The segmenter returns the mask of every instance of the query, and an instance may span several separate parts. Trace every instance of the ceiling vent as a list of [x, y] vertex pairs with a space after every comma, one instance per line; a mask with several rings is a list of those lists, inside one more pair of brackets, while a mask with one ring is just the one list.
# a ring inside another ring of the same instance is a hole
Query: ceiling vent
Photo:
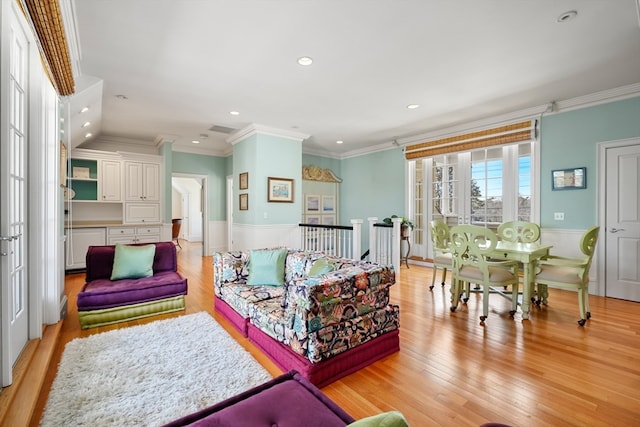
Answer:
[[236, 129], [228, 127], [218, 125], [214, 125], [209, 128], [210, 131], [226, 134], [230, 134], [236, 131]]

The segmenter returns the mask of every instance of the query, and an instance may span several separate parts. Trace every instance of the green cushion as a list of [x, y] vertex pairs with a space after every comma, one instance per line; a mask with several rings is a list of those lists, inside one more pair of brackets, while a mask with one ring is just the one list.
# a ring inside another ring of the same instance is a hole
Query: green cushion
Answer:
[[249, 275], [247, 281], [248, 285], [264, 286], [262, 285], [280, 286], [284, 284], [285, 270], [285, 262], [287, 254], [287, 249], [280, 249], [276, 250], [251, 250], [249, 257]]
[[409, 427], [407, 422], [404, 416], [398, 411], [390, 411], [373, 416], [358, 420], [348, 425], [348, 427]]
[[314, 277], [322, 274], [326, 274], [331, 272], [335, 270], [334, 264], [330, 262], [327, 258], [318, 258], [313, 264], [309, 272], [309, 277]]
[[128, 245], [117, 243], [115, 246], [115, 253], [112, 271], [111, 280], [130, 279], [149, 277], [153, 275], [153, 264], [156, 247], [154, 244], [138, 246]]

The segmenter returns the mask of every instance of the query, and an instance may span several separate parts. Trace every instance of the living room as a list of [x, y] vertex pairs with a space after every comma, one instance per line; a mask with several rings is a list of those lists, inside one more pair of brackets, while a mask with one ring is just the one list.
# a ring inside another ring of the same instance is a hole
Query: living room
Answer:
[[[577, 75], [566, 76], [550, 90], [552, 94], [533, 96], [532, 92], [522, 93], [512, 88], [510, 93], [519, 92], [519, 99], [507, 108], [477, 107], [473, 116], [439, 125], [415, 127], [396, 138], [388, 136], [366, 147], [351, 147], [334, 152], [324, 146], [301, 143], [295, 158], [296, 167], [286, 176], [301, 185], [301, 165], [315, 165], [330, 169], [342, 180], [338, 202], [340, 223], [345, 224], [352, 218], [382, 217], [395, 213], [410, 215], [412, 201], [404, 149], [407, 145], [439, 138], [449, 134], [459, 134], [526, 116], [538, 119], [537, 160], [536, 178], [538, 185], [536, 220], [543, 228], [544, 238], [558, 245], [565, 241], [574, 246], [580, 232], [595, 224], [604, 225], [604, 193], [601, 189], [601, 144], [619, 141], [636, 141], [640, 135], [638, 116], [640, 109], [640, 90], [637, 79], [637, 55], [627, 54], [632, 64], [624, 67], [618, 56], [592, 67], [616, 78], [617, 84], [594, 83], [589, 91], [580, 91], [568, 83]], [[302, 186], [295, 185], [295, 202], [289, 206], [272, 204], [256, 205], [257, 197], [262, 198], [267, 177], [283, 175], [268, 171], [250, 173], [249, 212], [240, 212], [233, 200], [232, 214], [236, 219], [247, 213], [252, 216], [247, 222], [231, 224], [231, 233], [227, 232], [230, 215], [227, 206], [227, 178], [252, 169], [237, 169], [236, 165], [250, 158], [241, 159], [226, 141], [228, 134], [222, 136], [224, 151], [186, 148], [201, 133], [210, 134], [200, 142], [204, 145], [213, 135], [202, 123], [211, 124], [211, 119], [199, 120], [200, 131], [183, 143], [173, 142], [159, 147], [153, 138], [116, 137], [104, 134], [85, 146], [107, 151], [123, 151], [162, 156], [166, 191], [171, 173], [194, 173], [208, 176], [208, 205], [204, 254], [227, 249], [229, 234], [239, 237], [267, 228], [269, 235], [277, 234], [283, 225], [288, 229], [295, 227], [302, 209]], [[32, 258], [30, 265], [43, 267], [31, 273], [32, 282], [29, 295], [40, 295], [29, 307], [45, 307], [30, 322], [29, 339], [42, 337], [42, 324], [55, 324], [60, 318], [65, 292], [61, 266], [65, 262], [61, 228], [49, 224], [62, 224], [62, 195], [57, 186], [39, 187], [33, 184], [32, 206], [47, 206], [55, 217], [41, 219], [31, 225], [31, 230], [52, 230], [41, 242], [29, 242], [42, 247], [29, 253], [51, 253], [51, 259]], [[31, 150], [34, 156], [40, 156], [32, 165], [31, 171], [41, 170], [47, 177], [36, 177], [35, 182], [52, 181], [56, 174], [55, 165], [58, 161], [59, 139], [55, 134], [44, 148]], [[553, 191], [550, 184], [552, 171], [585, 166], [588, 176], [587, 187], [578, 191]], [[632, 40], [631, 53], [637, 53], [638, 25], [635, 21], [633, 4], [628, 3], [624, 21], [625, 37]], [[593, 271], [593, 295], [606, 296], [604, 255], [602, 253]], [[128, 110], [135, 106], [123, 107], [125, 100], [114, 95], [127, 93], [126, 88], [106, 85], [104, 105], [118, 103], [115, 109]], [[599, 12], [601, 5], [591, 4], [575, 20], [561, 24], [554, 21], [563, 10], [553, 9], [553, 25], [572, 25]], [[171, 214], [165, 199], [162, 211], [162, 223], [169, 223]], [[48, 205], [46, 195], [60, 193], [58, 200]], [[557, 212], [564, 213], [564, 221], [554, 219]], [[337, 147], [334, 136], [323, 138]], [[89, 85], [79, 92], [90, 92], [95, 86]], [[281, 220], [283, 206], [291, 208]], [[101, 72], [85, 65], [85, 72]], [[278, 127], [291, 132], [290, 123]], [[3, 17], [8, 17], [7, 6], [3, 4]], [[309, 135], [302, 126], [294, 131]], [[262, 98], [279, 99], [277, 93]], [[263, 121], [247, 119], [246, 125]], [[222, 118], [214, 123], [231, 124]], [[594, 50], [603, 51], [607, 48], [599, 45]], [[277, 159], [271, 162], [278, 172]], [[85, 83], [77, 74], [78, 85]], [[8, 200], [3, 192], [3, 207]], [[352, 142], [345, 138], [346, 147]]]

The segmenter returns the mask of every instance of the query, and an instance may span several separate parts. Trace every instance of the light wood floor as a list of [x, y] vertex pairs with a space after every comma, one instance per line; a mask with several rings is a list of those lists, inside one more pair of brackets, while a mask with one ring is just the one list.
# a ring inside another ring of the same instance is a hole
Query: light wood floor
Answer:
[[[636, 303], [591, 296], [592, 318], [584, 328], [577, 325], [577, 296], [570, 292], [550, 290], [549, 305], [533, 309], [530, 320], [522, 321], [519, 311], [513, 320], [508, 316], [509, 302], [497, 295], [491, 295], [489, 316], [484, 327], [478, 321], [482, 308], [482, 295], [473, 295], [468, 304], [452, 314], [449, 309], [449, 285], [428, 290], [432, 275], [430, 268], [411, 265], [409, 269], [402, 267], [391, 293], [392, 302], [401, 306], [401, 351], [328, 386], [322, 391], [357, 419], [394, 408], [401, 411], [412, 426], [476, 426], [489, 421], [503, 422], [515, 426], [640, 426], [640, 305]], [[208, 311], [274, 376], [281, 372], [224, 320], [213, 313], [212, 257], [200, 257], [201, 245], [184, 243], [179, 255], [179, 271], [188, 278], [189, 290], [186, 313]], [[76, 295], [83, 282], [84, 273], [66, 276], [66, 289], [69, 299], [69, 313], [62, 325], [59, 341], [31, 422], [31, 426], [37, 426], [65, 344], [74, 338], [178, 315], [174, 314], [85, 331], [80, 329], [75, 308]]]

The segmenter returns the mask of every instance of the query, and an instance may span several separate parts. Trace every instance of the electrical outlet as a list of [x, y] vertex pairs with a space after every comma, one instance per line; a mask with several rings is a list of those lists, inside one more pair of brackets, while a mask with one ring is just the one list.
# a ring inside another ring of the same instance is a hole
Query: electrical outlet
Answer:
[[564, 212], [555, 212], [554, 215], [554, 220], [563, 221], [564, 219]]

